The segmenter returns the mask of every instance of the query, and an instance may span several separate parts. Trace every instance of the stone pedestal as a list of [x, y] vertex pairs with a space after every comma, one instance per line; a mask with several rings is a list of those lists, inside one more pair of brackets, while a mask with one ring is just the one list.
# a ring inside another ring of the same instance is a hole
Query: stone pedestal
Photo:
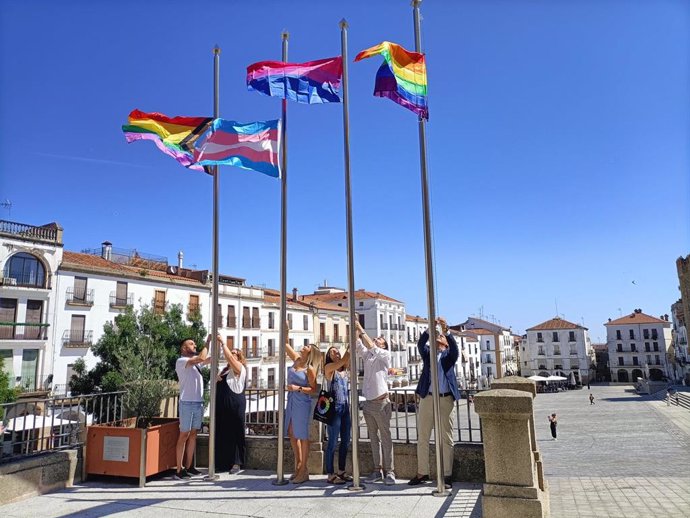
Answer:
[[[482, 517], [487, 518], [506, 518], [510, 517], [533, 518], [541, 518], [549, 516], [548, 493], [539, 486], [534, 451], [533, 418], [533, 395], [524, 390], [498, 388], [477, 394], [474, 399], [475, 410], [480, 416], [482, 424], [486, 478], [482, 496]], [[503, 383], [511, 381], [507, 379]]]
[[314, 475], [321, 475], [324, 471], [324, 453], [322, 445], [323, 431], [323, 424], [315, 420], [311, 420], [309, 432], [310, 448], [308, 459], [308, 473]]

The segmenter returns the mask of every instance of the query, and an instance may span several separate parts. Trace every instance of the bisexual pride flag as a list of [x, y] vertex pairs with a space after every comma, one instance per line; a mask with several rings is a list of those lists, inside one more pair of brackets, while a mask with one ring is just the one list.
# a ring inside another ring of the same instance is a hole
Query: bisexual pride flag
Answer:
[[274, 177], [280, 177], [279, 158], [279, 149], [281, 125], [279, 120], [262, 121], [244, 124], [234, 121], [215, 118], [208, 133], [198, 140], [198, 146], [195, 152], [195, 161], [197, 165], [205, 166], [218, 165], [229, 165], [259, 172]]
[[298, 64], [275, 61], [263, 61], [247, 66], [247, 85], [249, 90], [253, 90], [265, 95], [286, 99], [305, 104], [334, 103], [342, 102], [340, 91], [343, 69], [341, 56]]

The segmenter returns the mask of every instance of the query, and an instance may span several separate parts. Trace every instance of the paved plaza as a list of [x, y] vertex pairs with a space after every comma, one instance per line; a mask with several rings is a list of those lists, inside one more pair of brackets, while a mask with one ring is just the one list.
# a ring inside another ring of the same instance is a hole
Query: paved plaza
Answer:
[[[544, 458], [545, 473], [551, 489], [551, 516], [559, 518], [650, 517], [677, 518], [690, 517], [690, 411], [675, 406], [667, 407], [663, 401], [634, 394], [629, 386], [591, 386], [596, 405], [589, 405], [587, 389], [555, 394], [539, 394], [536, 399], [535, 414], [539, 446]], [[274, 486], [272, 473], [247, 471], [237, 475], [223, 474], [215, 484], [200, 479], [182, 483], [165, 478], [150, 481], [144, 489], [104, 480], [91, 481], [73, 488], [0, 507], [0, 517], [57, 517], [130, 516], [140, 518], [165, 515], [170, 517], [191, 515], [271, 517], [330, 516], [347, 517], [397, 516], [477, 518], [481, 516], [479, 494], [480, 484], [456, 484], [448, 498], [431, 497], [431, 486], [411, 487], [401, 480], [397, 486], [387, 487], [380, 483], [368, 485], [364, 492], [354, 493], [341, 487], [327, 486], [322, 475], [303, 485]], [[547, 418], [552, 411], [559, 415], [558, 441], [551, 441]]]

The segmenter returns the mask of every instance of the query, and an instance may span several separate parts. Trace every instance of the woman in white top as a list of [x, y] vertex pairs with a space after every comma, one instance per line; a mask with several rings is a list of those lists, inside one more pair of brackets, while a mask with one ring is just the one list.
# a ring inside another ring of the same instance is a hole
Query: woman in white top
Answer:
[[227, 365], [217, 378], [216, 401], [215, 467], [217, 471], [228, 471], [232, 473], [238, 473], [245, 462], [245, 413], [246, 407], [245, 390], [247, 373], [246, 360], [241, 350], [237, 349], [231, 350], [220, 340]]

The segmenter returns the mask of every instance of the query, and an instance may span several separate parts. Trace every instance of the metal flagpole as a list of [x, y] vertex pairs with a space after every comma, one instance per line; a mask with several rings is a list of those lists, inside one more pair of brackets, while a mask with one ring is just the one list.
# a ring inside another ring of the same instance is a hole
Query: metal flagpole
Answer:
[[[215, 165], [213, 169], [213, 261], [212, 316], [211, 344], [215, 344], [209, 352], [212, 358], [211, 364], [210, 391], [210, 406], [208, 460], [208, 474], [206, 478], [214, 481], [217, 477], [215, 473], [215, 443], [216, 421], [216, 384], [215, 380], [218, 370], [218, 355], [221, 345], [217, 343], [216, 338], [218, 334], [219, 322], [218, 308], [219, 264], [219, 166]], [[214, 58], [214, 102], [213, 115], [214, 119], [219, 118], [219, 62], [221, 49], [217, 46], [213, 48]]]
[[[281, 145], [282, 152], [281, 171], [281, 246], [280, 279], [281, 284], [280, 295], [279, 369], [278, 412], [278, 446], [276, 476], [275, 485], [283, 485], [288, 483], [284, 478], [283, 462], [284, 458], [284, 423], [285, 401], [285, 373], [286, 369], [285, 354], [285, 345], [288, 339], [287, 320], [287, 301], [286, 292], [287, 288], [286, 279], [287, 271], [286, 267], [287, 257], [287, 99], [282, 99], [282, 122]], [[288, 31], [282, 31], [282, 61], [287, 63], [288, 55], [288, 43], [289, 35]]]
[[[418, 122], [419, 128], [419, 135], [423, 215], [427, 293], [429, 326], [428, 330], [430, 347], [430, 368], [434, 416], [437, 486], [433, 494], [437, 496], [445, 496], [449, 493], [445, 490], [442, 450], [441, 423], [440, 404], [437, 363], [435, 291], [434, 287], [432, 246], [428, 176], [427, 171], [426, 121], [421, 115]], [[413, 9], [415, 44], [415, 51], [421, 54], [421, 43], [419, 6], [422, 0], [412, 0]]]
[[349, 336], [350, 364], [350, 395], [352, 431], [352, 448], [353, 482], [348, 488], [353, 491], [360, 491], [365, 488], [360, 482], [360, 475], [358, 455], [359, 432], [358, 425], [359, 413], [357, 381], [356, 347], [355, 343], [356, 331], [354, 268], [353, 237], [352, 222], [351, 191], [350, 164], [348, 71], [347, 38], [348, 25], [346, 20], [342, 19], [339, 24], [341, 29], [341, 53], [343, 65], [343, 113], [345, 186], [348, 282]]

